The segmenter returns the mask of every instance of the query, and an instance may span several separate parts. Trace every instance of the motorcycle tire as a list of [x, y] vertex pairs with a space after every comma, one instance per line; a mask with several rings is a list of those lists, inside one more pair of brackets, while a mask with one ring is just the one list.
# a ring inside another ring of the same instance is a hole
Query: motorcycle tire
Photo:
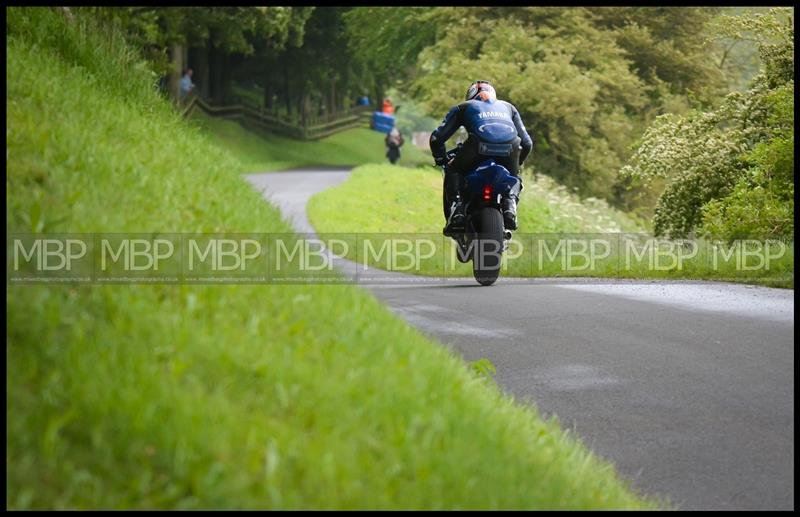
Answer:
[[504, 226], [502, 214], [497, 208], [487, 207], [480, 210], [473, 218], [473, 225], [479, 237], [473, 241], [473, 273], [477, 282], [484, 286], [489, 286], [495, 283], [499, 276], [502, 263], [501, 255], [504, 242]]

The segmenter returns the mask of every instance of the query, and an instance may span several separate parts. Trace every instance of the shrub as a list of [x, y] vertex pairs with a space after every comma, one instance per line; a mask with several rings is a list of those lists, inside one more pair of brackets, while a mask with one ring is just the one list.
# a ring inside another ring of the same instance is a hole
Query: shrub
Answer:
[[793, 85], [788, 85], [769, 96], [772, 115], [769, 122], [776, 128], [774, 138], [759, 144], [743, 160], [750, 165], [748, 172], [740, 179], [731, 193], [724, 198], [711, 201], [701, 209], [702, 225], [701, 231], [710, 236], [731, 240], [743, 238], [776, 239], [793, 240], [794, 190]]
[[[653, 225], [655, 234], [683, 238], [698, 230], [702, 232], [720, 232], [727, 235], [740, 234], [748, 228], [757, 233], [786, 233], [788, 226], [765, 221], [756, 228], [744, 220], [760, 216], [751, 214], [740, 223], [722, 220], [729, 215], [725, 207], [738, 205], [742, 211], [752, 202], [752, 208], [786, 202], [790, 180], [773, 183], [776, 172], [788, 177], [793, 176], [793, 161], [787, 161], [785, 147], [777, 141], [788, 138], [788, 132], [793, 133], [793, 83], [786, 67], [793, 68], [791, 53], [793, 46], [792, 16], [785, 11], [771, 10], [769, 15], [731, 20], [728, 25], [730, 35], [742, 38], [741, 30], [754, 31], [760, 44], [763, 72], [752, 81], [749, 91], [729, 93], [717, 108], [704, 112], [695, 110], [684, 116], [666, 115], [659, 117], [645, 133], [640, 145], [628, 163], [620, 172], [621, 179], [632, 185], [645, 185], [657, 178], [667, 179], [667, 184], [655, 207]], [[772, 198], [744, 191], [757, 186], [770, 190]], [[775, 209], [781, 213], [791, 212], [794, 206]], [[728, 202], [713, 203], [732, 196]], [[704, 213], [703, 207], [713, 202]]]

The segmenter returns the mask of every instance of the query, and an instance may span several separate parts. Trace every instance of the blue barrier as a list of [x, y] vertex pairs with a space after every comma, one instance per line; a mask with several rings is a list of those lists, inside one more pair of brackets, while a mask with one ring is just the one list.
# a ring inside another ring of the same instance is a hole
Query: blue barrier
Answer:
[[384, 133], [388, 133], [395, 125], [395, 117], [396, 116], [377, 111], [373, 113], [372, 125], [372, 129]]

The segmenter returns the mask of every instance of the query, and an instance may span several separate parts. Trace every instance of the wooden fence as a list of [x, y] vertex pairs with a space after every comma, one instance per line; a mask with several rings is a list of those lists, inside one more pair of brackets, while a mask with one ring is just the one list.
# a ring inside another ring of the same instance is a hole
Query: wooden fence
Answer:
[[277, 134], [294, 139], [307, 140], [315, 140], [329, 136], [344, 130], [360, 127], [369, 127], [372, 111], [371, 106], [360, 106], [341, 113], [333, 114], [329, 116], [308, 118], [304, 124], [287, 120], [274, 114], [269, 113], [262, 108], [250, 105], [244, 102], [228, 106], [214, 106], [194, 95], [183, 109], [183, 117], [189, 117], [198, 108], [209, 116], [236, 120], [246, 127], [258, 131]]

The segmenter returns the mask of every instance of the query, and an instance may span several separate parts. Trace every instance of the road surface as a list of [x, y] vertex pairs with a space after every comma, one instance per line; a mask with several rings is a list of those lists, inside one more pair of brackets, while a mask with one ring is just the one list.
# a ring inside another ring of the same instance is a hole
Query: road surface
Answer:
[[[497, 367], [496, 382], [519, 399], [536, 405], [543, 415], [557, 415], [561, 424], [576, 433], [595, 453], [615, 463], [618, 471], [643, 493], [665, 496], [679, 509], [794, 509], [794, 404], [793, 291], [713, 282], [663, 282], [587, 279], [540, 279], [530, 283], [501, 282], [490, 288], [479, 287], [472, 278], [444, 284], [433, 280], [416, 285], [363, 286], [408, 322], [461, 354], [467, 361], [487, 357]], [[312, 170], [248, 175], [247, 179], [290, 220], [298, 232], [314, 232], [306, 216], [306, 204], [311, 195], [346, 180], [347, 170]], [[345, 272], [352, 264], [340, 262]]]

